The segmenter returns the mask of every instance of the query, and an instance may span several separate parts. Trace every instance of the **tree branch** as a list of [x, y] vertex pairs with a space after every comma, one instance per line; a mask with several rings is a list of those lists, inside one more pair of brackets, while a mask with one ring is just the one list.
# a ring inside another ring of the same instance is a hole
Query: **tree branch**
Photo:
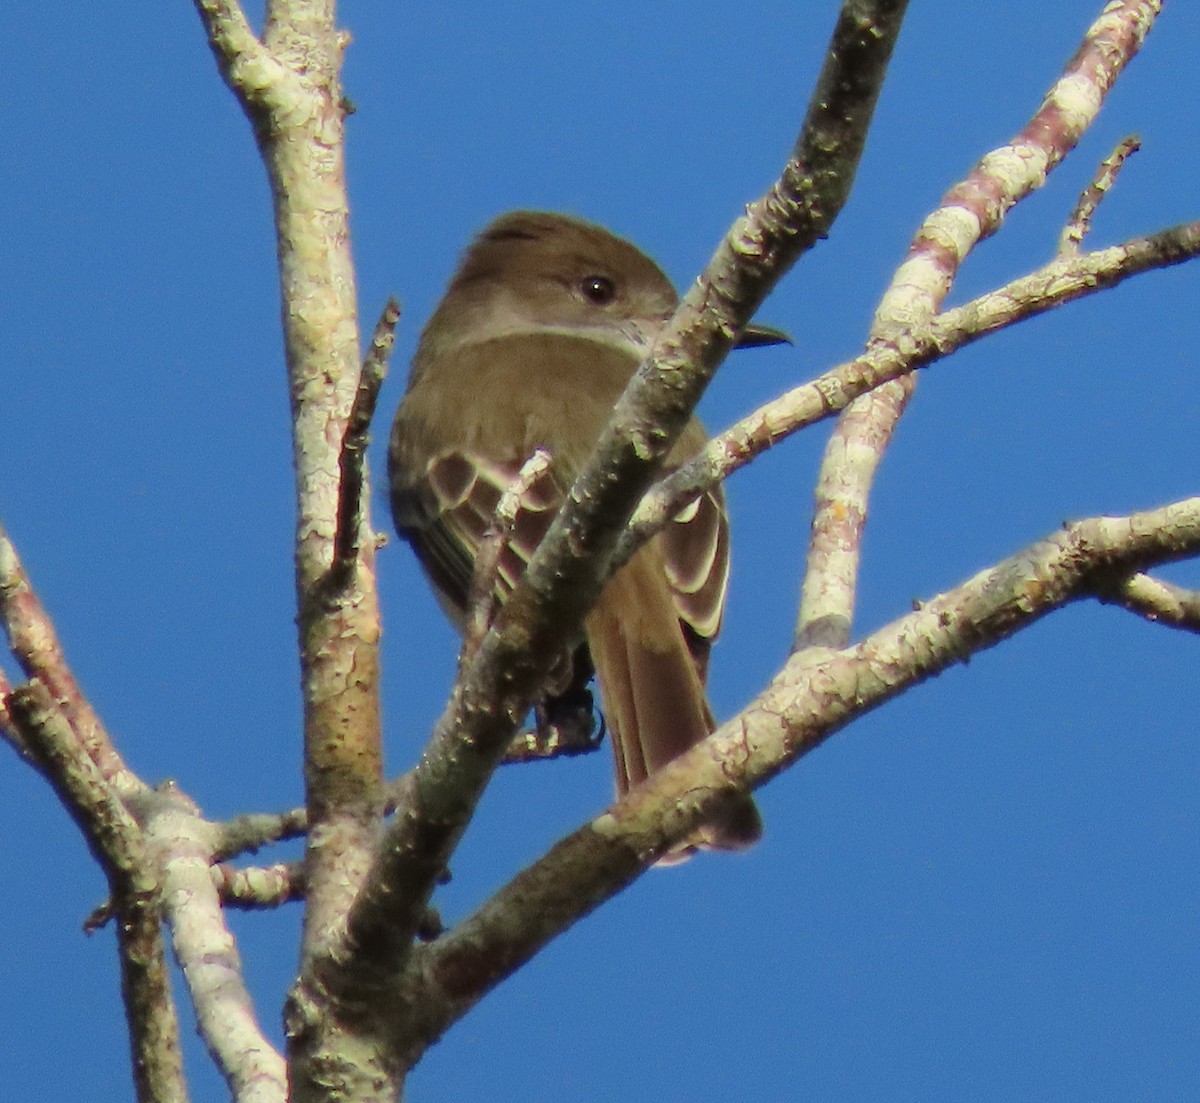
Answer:
[[1102, 601], [1119, 606], [1151, 622], [1200, 634], [1200, 591], [1188, 589], [1138, 573], [1116, 583], [1106, 592], [1100, 595]]
[[[263, 44], [251, 35], [234, 5], [196, 0], [226, 80], [251, 119], [271, 185], [278, 242], [285, 342], [292, 404], [297, 497], [296, 569], [305, 714], [310, 899], [305, 930], [306, 951], [315, 951], [339, 925], [373, 849], [382, 800], [378, 691], [378, 619], [373, 540], [344, 536], [344, 544], [359, 544], [353, 572], [334, 571], [340, 502], [349, 510], [368, 497], [364, 479], [357, 487], [343, 487], [343, 447], [360, 378], [355, 292], [344, 176], [344, 104], [338, 76], [344, 40], [334, 26], [329, 0], [293, 0], [269, 5]], [[365, 509], [359, 510], [362, 534], [371, 533]]]
[[395, 328], [400, 318], [400, 307], [397, 299], [391, 298], [387, 302], [374, 331], [371, 344], [360, 371], [357, 390], [346, 426], [339, 457], [341, 471], [333, 570], [329, 573], [344, 584], [351, 576], [360, 548], [360, 533], [370, 528], [366, 520], [368, 503], [364, 497], [368, 483], [365, 466], [370, 427], [376, 408], [379, 392], [387, 373], [390, 354], [395, 341]]
[[296, 95], [297, 88], [293, 77], [263, 46], [252, 30], [238, 0], [194, 0], [194, 4], [203, 24], [221, 75], [252, 119], [255, 114], [278, 104], [285, 95]]
[[1200, 220], [1088, 253], [1058, 257], [1039, 269], [910, 329], [902, 341], [869, 346], [860, 357], [844, 363], [770, 401], [712, 439], [698, 455], [657, 484], [642, 500], [618, 549], [616, 562], [622, 562], [696, 497], [790, 435], [839, 413], [857, 398], [902, 375], [933, 364], [992, 333], [1109, 288], [1135, 276], [1188, 261], [1200, 255]]
[[1140, 139], [1133, 134], [1121, 140], [1110, 155], [1102, 162], [1088, 187], [1081, 194], [1060, 237], [1059, 254], [1077, 253], [1085, 236], [1090, 232], [1092, 220], [1098, 207], [1114, 184], [1127, 159], [1140, 149]]
[[250, 813], [237, 816], [214, 827], [219, 833], [214, 843], [213, 851], [215, 860], [222, 861], [244, 853], [253, 853], [265, 846], [278, 842], [303, 836], [307, 829], [307, 811], [303, 808], [294, 808], [281, 813]]
[[[988, 153], [962, 182], [954, 186], [916, 234], [907, 259], [898, 269], [877, 310], [868, 344], [895, 342], [937, 312], [966, 257], [977, 243], [999, 230], [1008, 209], [1043, 185], [1049, 173], [1073, 148], [1096, 117], [1110, 87], [1140, 47], [1161, 6], [1161, 0], [1124, 0], [1109, 5], [1086, 33], [1081, 46], [1028, 124], [1011, 142]], [[875, 472], [915, 386], [915, 377], [907, 376], [879, 388], [845, 411], [828, 444], [821, 468], [795, 640], [796, 648], [816, 644], [840, 646], [849, 640], [856, 598], [862, 539]]]
[[37, 680], [49, 693], [77, 739], [81, 748], [98, 768], [103, 779], [123, 797], [134, 796], [145, 789], [145, 785], [123, 762], [99, 717], [82, 691], [67, 662], [51, 620], [32, 587], [14, 547], [4, 530], [0, 527], [0, 620], [7, 635], [12, 654], [28, 677]]
[[138, 1103], [183, 1103], [187, 1097], [180, 1056], [178, 1026], [159, 919], [158, 881], [139, 826], [93, 758], [88, 755], [64, 712], [59, 709], [49, 689], [37, 679], [13, 689], [8, 698], [10, 717], [77, 826], [108, 880], [116, 924], [123, 1001], [129, 1030], [134, 1079]]
[[1074, 523], [930, 601], [846, 650], [814, 649], [795, 654], [757, 699], [704, 742], [670, 764], [591, 822], [561, 841], [461, 924], [417, 954], [405, 1000], [419, 1004], [426, 1012], [426, 1044], [549, 942], [637, 878], [651, 861], [711, 815], [730, 794], [769, 780], [851, 722], [908, 689], [998, 643], [1068, 603], [1104, 594], [1113, 573], [1200, 555], [1200, 497], [1126, 517], [1096, 518]]
[[221, 835], [178, 790], [168, 787], [142, 798], [140, 810], [150, 854], [162, 875], [162, 896], [177, 958], [184, 973], [196, 1013], [199, 1031], [237, 1103], [282, 1103], [287, 1097], [287, 1076], [283, 1061], [260, 1030], [244, 980], [241, 960], [224, 916], [212, 869], [213, 848]]
[[[306, 967], [340, 945], [346, 912], [368, 869], [380, 828], [383, 794], [379, 694], [379, 623], [374, 542], [368, 514], [369, 487], [345, 487], [343, 443], [360, 381], [357, 309], [344, 170], [346, 106], [339, 75], [346, 38], [335, 26], [333, 0], [268, 0], [262, 43], [253, 37], [232, 0], [195, 0], [224, 77], [250, 119], [271, 187], [278, 249], [284, 342], [292, 408], [297, 511], [295, 561], [304, 717], [307, 832], [306, 867], [307, 900], [302, 951], [302, 980], [293, 992], [287, 1013], [293, 1090], [298, 1101], [318, 1097], [332, 1063], [345, 1061], [343, 1091], [398, 1091], [397, 1071], [377, 1053], [358, 1050], [355, 1029], [310, 987]], [[358, 545], [352, 568], [337, 560], [340, 502], [349, 507], [359, 501], [359, 532], [341, 546]], [[351, 479], [363, 469], [350, 464]]]
[[214, 864], [211, 870], [214, 883], [223, 905], [248, 910], [272, 908], [304, 898], [305, 890], [303, 862], [280, 862], [267, 867], [237, 868], [225, 863]]

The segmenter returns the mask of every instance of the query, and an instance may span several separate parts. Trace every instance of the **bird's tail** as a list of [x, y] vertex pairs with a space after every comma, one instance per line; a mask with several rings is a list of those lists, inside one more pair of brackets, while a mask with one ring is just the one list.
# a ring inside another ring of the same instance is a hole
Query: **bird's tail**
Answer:
[[[617, 790], [619, 797], [713, 732], [714, 722], [697, 664], [692, 655], [652, 548], [645, 548], [619, 572], [608, 585], [586, 623], [588, 645], [596, 671], [615, 758]], [[759, 839], [762, 832], [761, 820], [752, 798], [741, 796], [664, 860], [679, 860], [698, 847], [707, 849], [742, 850]]]

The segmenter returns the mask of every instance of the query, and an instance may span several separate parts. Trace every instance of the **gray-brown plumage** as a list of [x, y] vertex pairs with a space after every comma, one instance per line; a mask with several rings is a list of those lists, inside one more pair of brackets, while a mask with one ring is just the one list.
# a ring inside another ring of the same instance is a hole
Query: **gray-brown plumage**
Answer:
[[[548, 450], [552, 464], [526, 495], [511, 540], [501, 556], [497, 582], [502, 596], [513, 588], [575, 477], [583, 467], [626, 384], [677, 304], [676, 292], [657, 266], [631, 244], [590, 223], [556, 214], [516, 211], [494, 220], [469, 248], [422, 337], [392, 431], [388, 466], [396, 529], [411, 543], [449, 614], [462, 626], [475, 553], [502, 494], [536, 448]], [[617, 790], [620, 795], [712, 732], [714, 723], [704, 690], [710, 646], [720, 628], [729, 569], [729, 539], [723, 496], [717, 487], [687, 509], [615, 574], [585, 622], [586, 645], [597, 675], [615, 756]], [[693, 844], [722, 848], [744, 848], [762, 834], [757, 811], [749, 797], [718, 822], [706, 825]], [[670, 454], [668, 468], [693, 456], [706, 441], [705, 429], [693, 418]], [[566, 655], [545, 694], [562, 694], [577, 666]], [[757, 344], [774, 339], [768, 331], [758, 331]]]

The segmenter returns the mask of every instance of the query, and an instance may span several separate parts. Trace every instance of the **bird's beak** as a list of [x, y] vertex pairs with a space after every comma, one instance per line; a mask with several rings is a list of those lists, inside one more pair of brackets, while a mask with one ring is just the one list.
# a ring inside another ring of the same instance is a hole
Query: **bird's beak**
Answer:
[[734, 347], [740, 349], [762, 347], [786, 343], [790, 345], [794, 343], [787, 333], [779, 329], [755, 323], [751, 323], [745, 327], [735, 342]]

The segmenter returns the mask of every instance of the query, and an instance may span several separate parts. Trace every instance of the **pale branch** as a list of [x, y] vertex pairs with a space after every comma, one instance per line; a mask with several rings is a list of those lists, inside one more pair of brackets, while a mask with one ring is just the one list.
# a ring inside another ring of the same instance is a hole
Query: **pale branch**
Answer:
[[190, 800], [172, 786], [165, 786], [141, 799], [139, 810], [148, 848], [161, 877], [161, 896], [176, 955], [185, 977], [201, 1034], [236, 1103], [283, 1103], [287, 1096], [286, 1072], [282, 1058], [271, 1046], [256, 1021], [233, 934], [228, 929], [211, 868], [213, 847], [220, 833], [200, 815]]
[[220, 57], [231, 63], [259, 53], [265, 54], [260, 42], [250, 25], [240, 4], [235, 0], [195, 0], [195, 5], [210, 39], [210, 44]]
[[133, 1077], [138, 1103], [188, 1103], [189, 1095], [183, 1070], [177, 1010], [173, 999], [157, 898], [150, 902], [151, 889], [134, 901], [118, 898], [114, 909], [122, 998], [129, 1030]]
[[[333, 0], [269, 0], [261, 42], [250, 33], [243, 14], [230, 2], [195, 0], [223, 76], [250, 119], [271, 188], [277, 240], [284, 343], [291, 399], [296, 507], [295, 564], [304, 716], [308, 894], [301, 959], [307, 961], [339, 936], [347, 908], [369, 866], [380, 827], [383, 782], [379, 702], [379, 622], [374, 541], [363, 539], [349, 571], [334, 569], [338, 562], [339, 503], [360, 514], [360, 532], [369, 532], [368, 492], [343, 486], [344, 441], [361, 375], [356, 294], [344, 170], [346, 105], [339, 77], [346, 37], [336, 29]], [[339, 1028], [330, 1016], [295, 1029], [296, 1090], [301, 1097], [315, 1081], [319, 1049]], [[365, 1081], [375, 1074], [363, 1067]]]
[[[281, 862], [265, 867], [235, 867], [227, 863], [216, 863], [211, 868], [212, 879], [224, 907], [242, 910], [268, 910], [305, 899], [307, 892], [304, 862]], [[439, 936], [444, 929], [437, 909], [428, 908], [416, 936], [422, 941], [429, 941]]]
[[123, 799], [144, 791], [145, 785], [123, 762], [99, 717], [84, 694], [67, 662], [52, 621], [39, 599], [6, 532], [0, 527], [0, 620], [7, 635], [11, 653], [28, 677], [36, 680], [46, 688], [77, 738], [81, 748], [97, 766], [104, 778]]
[[1081, 194], [1060, 236], [1058, 254], [1078, 253], [1085, 236], [1090, 232], [1092, 220], [1100, 204], [1114, 184], [1127, 159], [1141, 148], [1140, 138], [1131, 134], [1120, 141], [1109, 156], [1101, 164], [1089, 185]]
[[79, 828], [108, 881], [116, 924], [122, 995], [129, 1031], [135, 1087], [139, 1103], [183, 1103], [187, 1096], [180, 1055], [178, 1025], [160, 923], [158, 881], [140, 827], [111, 782], [84, 747], [76, 731], [46, 685], [35, 679], [12, 690], [7, 699], [11, 718], [62, 803]]
[[1200, 497], [1126, 517], [1096, 518], [1074, 523], [927, 602], [844, 651], [819, 648], [794, 654], [769, 686], [742, 712], [725, 723], [710, 738], [658, 772], [601, 815], [560, 842], [460, 924], [416, 955], [403, 998], [427, 1010], [425, 1043], [430, 1043], [496, 985], [557, 936], [638, 877], [652, 859], [713, 814], [730, 793], [763, 784], [854, 720], [901, 693], [1015, 634], [1067, 603], [1102, 595], [1113, 573], [1200, 555]]
[[414, 778], [411, 803], [395, 819], [370, 878], [351, 911], [348, 933], [351, 946], [375, 952], [379, 967], [361, 974], [366, 982], [402, 961], [424, 906], [483, 791], [552, 662], [580, 630], [583, 617], [603, 586], [607, 561], [626, 522], [725, 353], [773, 285], [803, 251], [825, 235], [845, 200], [905, 7], [899, 0], [846, 0], [795, 151], [776, 184], [737, 221], [655, 345], [614, 412], [589, 468], [581, 475], [520, 583], [459, 680]]
[[375, 412], [380, 389], [387, 373], [390, 354], [395, 342], [395, 329], [400, 317], [400, 307], [397, 299], [389, 298], [373, 333], [371, 344], [360, 368], [358, 385], [345, 430], [339, 457], [340, 471], [337, 528], [334, 544], [334, 567], [330, 574], [344, 584], [352, 577], [353, 566], [358, 556], [361, 536], [366, 528], [367, 504], [364, 499], [367, 483], [365, 468], [370, 426]]
[[[1095, 118], [1112, 83], [1137, 52], [1161, 6], [1161, 0], [1121, 0], [1109, 4], [1085, 34], [1083, 43], [1026, 127], [1010, 143], [988, 153], [962, 182], [952, 187], [918, 231], [909, 252], [877, 308], [868, 344], [893, 342], [938, 311], [961, 266], [975, 245], [998, 230], [1008, 210], [1043, 185], [1049, 173], [1074, 147]], [[863, 535], [870, 493], [880, 460], [915, 387], [915, 378], [907, 375], [864, 396], [845, 412], [829, 442], [821, 466], [795, 638], [797, 647], [815, 643], [841, 645], [850, 640]]]
[[[264, 39], [272, 50], [286, 55], [294, 49], [303, 51], [334, 27], [336, 0], [267, 0]], [[341, 32], [337, 32], [339, 51], [348, 43], [348, 36]]]
[[869, 394], [873, 402], [853, 401], [838, 418], [824, 450], [814, 492], [814, 511], [792, 647], [793, 652], [808, 647], [844, 648], [851, 640], [862, 541], [866, 525], [869, 491], [895, 429], [914, 390], [915, 375], [905, 374]]
[[265, 846], [286, 840], [302, 837], [307, 829], [307, 813], [303, 807], [288, 810], [281, 813], [249, 813], [238, 816], [213, 826], [219, 832], [214, 842], [214, 860], [222, 861], [244, 853], [253, 853]]
[[1040, 269], [922, 323], [914, 324], [901, 341], [870, 346], [860, 357], [843, 363], [767, 403], [710, 440], [694, 458], [662, 480], [642, 500], [618, 549], [617, 562], [621, 562], [699, 495], [793, 433], [840, 413], [856, 398], [893, 379], [928, 366], [997, 331], [1117, 285], [1133, 276], [1183, 263], [1200, 255], [1200, 220], [1087, 253], [1055, 258]]
[[305, 894], [304, 868], [302, 862], [281, 862], [265, 867], [235, 867], [227, 863], [216, 863], [211, 868], [211, 875], [222, 904], [228, 907], [250, 910], [274, 908], [287, 903], [303, 899]]
[[285, 98], [295, 95], [298, 89], [298, 79], [270, 53], [255, 34], [237, 0], [193, 0], [223, 78], [243, 107], [252, 117]]
[[[303, 807], [298, 807], [277, 813], [247, 813], [223, 822], [214, 823], [213, 828], [217, 832], [213, 855], [215, 861], [224, 861], [244, 853], [253, 853], [265, 846], [304, 836], [307, 831], [307, 810]], [[385, 783], [383, 813], [387, 815], [395, 811], [409, 778], [409, 773]]]
[[12, 689], [8, 697], [9, 713], [25, 744], [37, 759], [39, 766], [80, 828], [85, 840], [111, 882], [136, 878], [145, 865], [145, 856], [138, 824], [93, 759], [85, 753], [81, 741], [45, 683], [35, 678]]
[[1010, 142], [987, 153], [963, 180], [952, 187], [918, 230], [909, 253], [882, 298], [872, 328], [877, 339], [885, 339], [931, 317], [938, 311], [962, 263], [977, 243], [998, 231], [1009, 209], [1045, 184], [1048, 175], [1072, 150], [1096, 118], [1112, 85], [1136, 54], [1161, 8], [1161, 0], [1118, 0], [1107, 5], [1098, 19], [1087, 29], [1080, 47], [1029, 122]]
[[[213, 825], [218, 834], [214, 846], [214, 860], [223, 861], [243, 853], [253, 853], [265, 846], [291, 839], [302, 837], [307, 831], [307, 811], [303, 806], [276, 813], [247, 813]], [[392, 814], [401, 799], [410, 775], [406, 773], [384, 784], [383, 814]]]
[[1101, 600], [1123, 608], [1154, 623], [1200, 634], [1200, 591], [1183, 587], [1139, 572], [1129, 577], [1115, 582], [1110, 589], [1101, 595]]
[[459, 664], [467, 662], [477, 649], [492, 622], [498, 602], [498, 575], [502, 553], [512, 537], [524, 500], [535, 482], [550, 469], [551, 457], [547, 450], [539, 448], [525, 461], [516, 477], [502, 494], [476, 553], [468, 595], [468, 615]]

